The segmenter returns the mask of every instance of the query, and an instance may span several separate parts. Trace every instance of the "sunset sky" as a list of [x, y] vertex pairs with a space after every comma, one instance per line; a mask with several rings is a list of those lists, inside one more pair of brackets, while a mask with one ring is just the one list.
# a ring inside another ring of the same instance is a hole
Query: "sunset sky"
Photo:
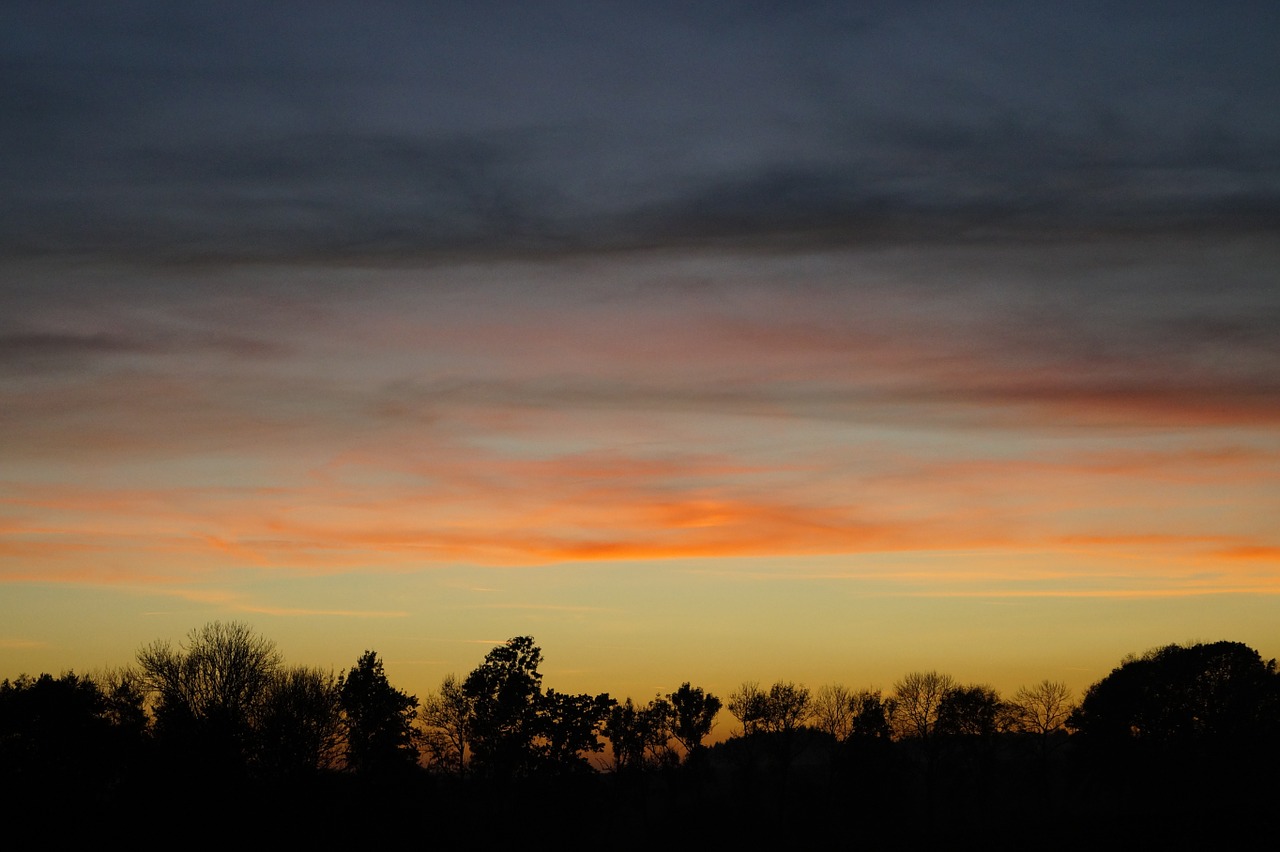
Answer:
[[545, 685], [645, 700], [689, 680], [724, 696], [746, 680], [886, 688], [908, 671], [935, 669], [1008, 692], [1049, 677], [1083, 691], [1129, 653], [1172, 642], [1234, 640], [1280, 657], [1280, 7], [1273, 3], [1053, 3], [167, 2], [8, 2], [0, 6], [0, 677], [129, 664], [140, 645], [217, 620], [243, 620], [277, 642], [288, 661], [344, 670], [373, 648], [395, 684], [421, 696], [510, 636], [533, 635], [543, 650]]

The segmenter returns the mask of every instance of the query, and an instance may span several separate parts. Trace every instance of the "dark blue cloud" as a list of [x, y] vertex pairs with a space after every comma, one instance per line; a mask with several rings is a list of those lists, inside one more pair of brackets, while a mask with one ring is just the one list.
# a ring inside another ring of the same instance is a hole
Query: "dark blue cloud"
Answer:
[[0, 246], [9, 250], [93, 249], [188, 254], [432, 251], [443, 248], [549, 248], [869, 225], [965, 228], [970, 221], [1046, 225], [1276, 219], [1280, 204], [1280, 62], [1276, 58], [1280, 16], [1270, 3], [1233, 3], [1231, 15], [1203, 4], [1058, 4], [1044, 3], [778, 4], [494, 3], [135, 3], [9, 3], [0, 12], [0, 163]]

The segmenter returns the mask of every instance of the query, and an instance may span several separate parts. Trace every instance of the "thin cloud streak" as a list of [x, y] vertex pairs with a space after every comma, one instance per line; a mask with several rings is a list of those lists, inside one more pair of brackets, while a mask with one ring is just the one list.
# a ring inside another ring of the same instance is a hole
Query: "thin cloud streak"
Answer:
[[240, 604], [235, 608], [240, 612], [265, 615], [289, 617], [309, 617], [313, 616], [364, 619], [399, 619], [406, 618], [411, 614], [405, 610], [395, 611], [310, 609], [291, 607], [275, 607], [257, 604]]
[[0, 638], [0, 648], [8, 650], [27, 650], [47, 647], [47, 643], [35, 640], [19, 639], [8, 639]]
[[1078, 590], [1062, 589], [1035, 591], [1012, 590], [978, 591], [956, 591], [900, 593], [902, 597], [953, 598], [1020, 598], [1105, 599], [1128, 600], [1215, 597], [1226, 597], [1246, 595], [1274, 596], [1280, 593], [1280, 584], [1267, 583], [1253, 586], [1215, 586], [1211, 588], [1189, 589], [1124, 589]]
[[507, 609], [538, 611], [581, 613], [593, 613], [616, 612], [616, 609], [591, 606], [579, 606], [533, 603], [511, 603], [509, 604], [478, 604], [477, 607], [496, 610]]

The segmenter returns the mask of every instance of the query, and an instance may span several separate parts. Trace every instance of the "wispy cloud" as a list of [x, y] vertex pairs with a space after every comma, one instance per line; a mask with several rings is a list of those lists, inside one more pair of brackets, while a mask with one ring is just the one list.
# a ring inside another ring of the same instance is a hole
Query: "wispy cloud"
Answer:
[[27, 650], [47, 647], [48, 643], [36, 640], [7, 638], [0, 638], [0, 649], [13, 650]]

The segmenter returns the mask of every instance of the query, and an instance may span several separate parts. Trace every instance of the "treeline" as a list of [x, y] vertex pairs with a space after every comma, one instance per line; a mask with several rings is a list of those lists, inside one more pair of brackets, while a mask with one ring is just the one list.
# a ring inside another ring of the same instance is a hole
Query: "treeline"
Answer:
[[[543, 688], [540, 650], [531, 637], [516, 637], [496, 647], [463, 679], [451, 675], [422, 700], [391, 685], [376, 652], [366, 651], [343, 673], [287, 665], [275, 644], [243, 624], [215, 622], [193, 631], [177, 646], [163, 640], [144, 646], [131, 666], [103, 673], [23, 676], [0, 683], [0, 776], [15, 814], [104, 814], [140, 806], [217, 831], [247, 823], [295, 841], [304, 829], [317, 839], [406, 830], [426, 819], [459, 836], [482, 827], [488, 839], [515, 839], [533, 817], [582, 837], [609, 836], [613, 846], [638, 846], [652, 830], [679, 831], [686, 838], [821, 837], [833, 821], [859, 820], [864, 838], [886, 839], [909, 827], [912, 841], [1053, 832], [1036, 846], [1071, 845], [1103, 829], [1142, 843], [1158, 838], [1221, 837], [1269, 808], [1280, 749], [1280, 673], [1251, 648], [1236, 642], [1165, 646], [1125, 660], [1077, 699], [1064, 684], [1046, 680], [1006, 696], [983, 684], [962, 684], [937, 671], [907, 673], [888, 690], [746, 682], [724, 699], [688, 682], [643, 702]], [[376, 808], [376, 820], [334, 820], [335, 814]], [[706, 740], [730, 716], [733, 734], [712, 746]]]

